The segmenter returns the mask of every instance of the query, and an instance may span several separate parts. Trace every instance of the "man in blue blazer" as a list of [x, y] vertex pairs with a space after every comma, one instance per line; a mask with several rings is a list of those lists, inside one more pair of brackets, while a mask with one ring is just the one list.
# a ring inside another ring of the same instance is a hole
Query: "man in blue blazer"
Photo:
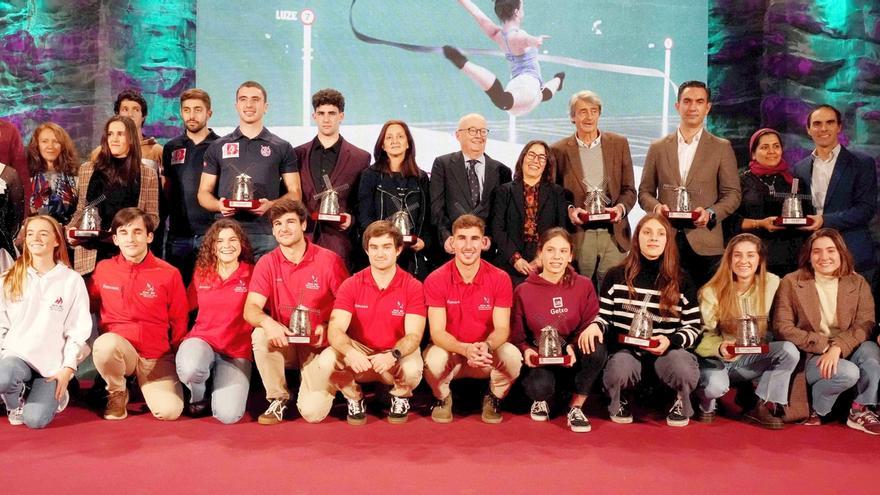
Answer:
[[842, 129], [841, 112], [830, 105], [822, 104], [813, 109], [807, 118], [807, 132], [815, 144], [813, 153], [795, 165], [794, 174], [811, 192], [816, 214], [809, 216], [816, 221], [806, 230], [816, 230], [822, 227], [829, 227], [840, 231], [856, 262], [856, 270], [873, 284], [876, 267], [874, 243], [868, 230], [868, 224], [876, 212], [877, 206], [876, 170], [872, 161], [849, 151], [839, 143], [839, 135]]

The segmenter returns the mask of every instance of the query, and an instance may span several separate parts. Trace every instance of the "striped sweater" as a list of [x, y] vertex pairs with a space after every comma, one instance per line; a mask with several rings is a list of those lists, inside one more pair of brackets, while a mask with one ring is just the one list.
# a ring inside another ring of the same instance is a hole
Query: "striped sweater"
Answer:
[[[634, 314], [627, 306], [640, 307], [646, 295], [651, 294], [648, 305], [649, 311], [660, 318], [659, 304], [660, 292], [656, 286], [659, 264], [655, 261], [650, 261], [643, 258], [641, 271], [634, 281], [635, 296], [631, 297], [626, 283], [623, 265], [611, 269], [605, 277], [600, 295], [600, 309], [597, 321], [604, 325], [606, 335], [626, 334], [629, 330]], [[680, 294], [678, 304], [674, 306], [677, 316], [671, 315], [663, 317], [653, 323], [654, 335], [665, 335], [670, 341], [669, 349], [693, 347], [701, 332], [701, 315], [694, 285], [686, 274], [682, 273], [679, 280]], [[611, 349], [618, 347], [617, 338], [606, 338], [606, 342]], [[637, 353], [643, 352], [636, 349]]]

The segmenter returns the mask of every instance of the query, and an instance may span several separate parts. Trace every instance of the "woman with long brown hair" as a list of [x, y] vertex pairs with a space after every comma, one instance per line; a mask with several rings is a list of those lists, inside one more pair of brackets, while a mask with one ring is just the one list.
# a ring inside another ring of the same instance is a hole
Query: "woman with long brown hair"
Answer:
[[[525, 364], [522, 381], [526, 394], [533, 402], [529, 414], [534, 421], [547, 421], [549, 417], [549, 402], [560, 388], [573, 388], [567, 415], [567, 425], [573, 432], [589, 432], [592, 426], [583, 411], [583, 406], [605, 363], [607, 355], [602, 326], [597, 321], [599, 303], [592, 282], [587, 278], [576, 273], [572, 265], [574, 242], [572, 236], [565, 229], [557, 227], [545, 231], [540, 237], [537, 256], [541, 263], [541, 271], [531, 273], [526, 281], [515, 288], [510, 341], [523, 352]], [[554, 327], [562, 340], [565, 353], [574, 359], [569, 366], [537, 366], [534, 361], [538, 356], [541, 331], [548, 326]]]
[[[701, 377], [697, 391], [700, 401], [698, 420], [707, 424], [714, 420], [716, 399], [724, 395], [732, 382], [748, 382], [759, 380], [755, 393], [761, 400], [754, 408], [745, 413], [745, 417], [769, 429], [783, 429], [783, 406], [788, 404], [790, 378], [799, 361], [799, 352], [791, 342], [781, 341], [767, 342], [767, 319], [781, 279], [768, 271], [766, 250], [761, 239], [752, 234], [744, 233], [731, 238], [724, 252], [718, 270], [700, 292], [700, 306], [703, 319], [703, 336], [695, 351], [701, 358]], [[756, 316], [760, 341], [769, 345], [766, 353], [739, 355], [731, 353], [730, 346], [737, 342], [738, 323], [745, 316]], [[747, 307], [749, 314], [743, 314]]]
[[27, 147], [27, 156], [32, 192], [27, 202], [28, 214], [48, 214], [64, 225], [68, 223], [76, 210], [78, 201], [76, 180], [80, 164], [76, 148], [67, 132], [60, 125], [47, 121], [36, 128]]
[[418, 239], [415, 243], [405, 249], [398, 260], [399, 265], [421, 281], [429, 272], [428, 260], [426, 254], [434, 235], [431, 233], [429, 216], [430, 208], [429, 180], [426, 173], [417, 166], [415, 143], [409, 128], [405, 122], [398, 120], [389, 120], [383, 126], [374, 147], [375, 163], [361, 173], [358, 195], [359, 202], [358, 221], [362, 230], [376, 220], [386, 220], [401, 209], [407, 213], [412, 223], [412, 232]]
[[875, 308], [870, 286], [862, 276], [855, 272], [855, 262], [840, 233], [834, 229], [822, 228], [812, 234], [802, 248], [798, 270], [785, 276], [779, 288], [773, 322], [773, 327], [777, 337], [791, 342], [806, 354], [805, 373], [807, 384], [811, 387], [812, 406], [811, 415], [804, 424], [812, 426], [820, 425], [823, 417], [829, 414], [841, 393], [856, 385], [856, 394], [849, 411], [847, 426], [871, 434], [880, 434], [880, 420], [872, 408], [878, 404], [878, 385], [880, 381], [880, 347], [872, 338], [875, 328]]
[[[187, 291], [191, 310], [199, 309], [194, 325], [181, 344], [176, 355], [176, 367], [179, 378], [191, 391], [191, 399], [187, 409], [188, 416], [196, 417], [211, 414], [225, 425], [235, 423], [243, 416], [248, 392], [252, 365], [251, 334], [254, 328], [243, 319], [243, 309], [253, 268], [253, 251], [246, 234], [239, 223], [231, 219], [219, 219], [207, 230], [197, 258], [193, 279]], [[206, 396], [206, 380], [214, 374], [210, 408]]]
[[[623, 424], [634, 421], [626, 400], [620, 397], [624, 387], [637, 385], [641, 380], [643, 365], [651, 366], [662, 383], [676, 392], [676, 398], [666, 418], [668, 426], [685, 427], [693, 413], [689, 396], [698, 383], [699, 373], [696, 357], [687, 350], [695, 344], [700, 330], [700, 314], [695, 287], [688, 276], [680, 268], [677, 249], [671, 225], [663, 215], [649, 213], [639, 221], [634, 233], [631, 249], [622, 264], [611, 269], [604, 278], [600, 296], [600, 314], [597, 320], [603, 326], [610, 357], [605, 369], [604, 384], [611, 398], [609, 409], [612, 422]], [[628, 335], [638, 309], [647, 309], [649, 319], [654, 323], [649, 345], [642, 347], [618, 343], [618, 335]]]
[[549, 228], [566, 226], [568, 222], [565, 190], [555, 182], [555, 163], [548, 144], [539, 140], [532, 140], [524, 146], [516, 163], [512, 182], [498, 186], [493, 194], [491, 215], [491, 236], [499, 250], [494, 264], [508, 272], [516, 286], [532, 273], [539, 271], [538, 246], [539, 236]]
[[[78, 365], [90, 353], [86, 341], [91, 334], [92, 324], [89, 308], [89, 298], [83, 278], [70, 268], [66, 245], [59, 223], [46, 214], [28, 217], [24, 224], [23, 252], [10, 269], [2, 274], [2, 293], [0, 297], [0, 392], [6, 405], [9, 422], [13, 425], [24, 424], [31, 428], [43, 428], [66, 407], [69, 398], [67, 386]], [[30, 388], [30, 394], [25, 393], [26, 388]]]
[[[138, 207], [158, 221], [159, 180], [156, 170], [141, 163], [140, 139], [134, 121], [125, 116], [112, 116], [105, 125], [100, 151], [94, 161], [84, 163], [79, 171], [77, 192], [79, 199], [75, 213], [68, 225], [69, 229], [77, 228], [86, 205], [95, 202], [103, 229], [109, 227], [116, 212], [128, 207]], [[119, 251], [109, 240], [109, 235], [90, 240], [68, 239], [74, 247], [74, 268], [81, 274], [85, 275], [93, 271], [97, 261], [111, 257]]]

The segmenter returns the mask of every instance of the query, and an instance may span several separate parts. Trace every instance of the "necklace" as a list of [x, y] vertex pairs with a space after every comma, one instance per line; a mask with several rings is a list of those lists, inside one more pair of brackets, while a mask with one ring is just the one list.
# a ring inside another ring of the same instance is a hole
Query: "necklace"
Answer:
[[770, 175], [770, 181], [769, 183], [761, 176], [755, 174], [751, 174], [755, 177], [763, 184], [766, 186], [769, 192], [769, 195], [775, 197], [776, 193], [774, 184], [775, 180], [775, 175]]

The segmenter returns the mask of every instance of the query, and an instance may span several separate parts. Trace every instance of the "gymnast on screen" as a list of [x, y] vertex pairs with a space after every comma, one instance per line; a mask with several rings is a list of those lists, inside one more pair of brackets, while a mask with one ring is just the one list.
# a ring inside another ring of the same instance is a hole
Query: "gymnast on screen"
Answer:
[[502, 24], [498, 26], [470, 0], [458, 0], [461, 5], [474, 17], [484, 33], [502, 49], [510, 65], [511, 78], [506, 87], [502, 88], [500, 81], [491, 71], [468, 60], [462, 52], [451, 46], [443, 46], [443, 52], [446, 57], [486, 92], [496, 106], [516, 116], [527, 114], [543, 101], [551, 99], [556, 92], [561, 90], [565, 73], [558, 72], [548, 83], [543, 83], [538, 58], [538, 49], [549, 36], [545, 35], [533, 36], [520, 28], [524, 17], [522, 0], [496, 0], [494, 10]]

